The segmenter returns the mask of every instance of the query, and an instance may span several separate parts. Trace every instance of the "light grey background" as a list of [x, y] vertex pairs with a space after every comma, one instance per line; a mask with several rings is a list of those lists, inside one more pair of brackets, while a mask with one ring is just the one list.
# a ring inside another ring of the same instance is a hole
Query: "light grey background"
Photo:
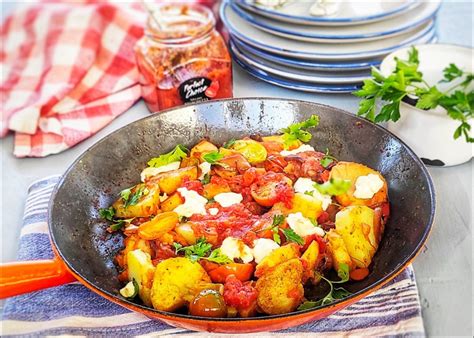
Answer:
[[[473, 336], [473, 291], [472, 287], [473, 273], [472, 269], [473, 253], [472, 249], [473, 181], [474, 168], [472, 160], [465, 164], [449, 168], [430, 168], [437, 194], [437, 212], [434, 227], [426, 246], [417, 258], [414, 264], [423, 308], [423, 314], [426, 331], [430, 336]], [[33, 181], [50, 175], [62, 173], [77, 156], [97, 141], [112, 131], [130, 122], [147, 115], [148, 111], [142, 101], [138, 103], [94, 136], [73, 148], [60, 154], [38, 159], [17, 159], [12, 156], [13, 140], [12, 134], [1, 141], [1, 179], [0, 186], [2, 194], [0, 198], [2, 227], [2, 240], [1, 261], [5, 262], [15, 260], [20, 227], [27, 188]], [[332, 105], [352, 112], [356, 112], [358, 100], [350, 95], [311, 94], [282, 89], [252, 78], [234, 64], [234, 97], [264, 96], [307, 100]], [[456, 2], [450, 1], [443, 4], [438, 17], [438, 33], [440, 42], [473, 46], [473, 5], [472, 1]], [[2, 2], [2, 19], [19, 4], [11, 2]]]

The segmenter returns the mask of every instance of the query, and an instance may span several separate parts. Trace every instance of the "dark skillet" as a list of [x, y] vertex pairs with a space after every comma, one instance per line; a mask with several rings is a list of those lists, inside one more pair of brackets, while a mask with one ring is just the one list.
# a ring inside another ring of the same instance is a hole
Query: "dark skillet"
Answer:
[[[224, 332], [246, 332], [281, 329], [300, 324], [309, 320], [321, 318], [352, 303], [378, 288], [396, 276], [413, 259], [424, 243], [432, 225], [435, 208], [435, 197], [432, 182], [425, 167], [418, 157], [399, 139], [383, 128], [336, 108], [308, 102], [290, 100], [249, 98], [214, 101], [174, 109], [139, 120], [112, 133], [90, 148], [76, 160], [63, 176], [55, 191], [50, 205], [49, 226], [53, 244], [59, 256], [76, 278], [94, 291], [121, 305], [152, 317], [161, 319], [173, 325], [194, 329]], [[109, 206], [121, 190], [135, 184], [140, 180], [139, 176], [148, 159], [169, 151], [178, 143], [191, 147], [205, 136], [215, 143], [221, 144], [230, 139], [253, 134], [267, 135], [272, 134], [294, 122], [307, 119], [312, 114], [320, 115], [320, 125], [314, 130], [311, 145], [323, 152], [327, 147], [337, 159], [363, 163], [381, 172], [388, 182], [391, 213], [381, 244], [374, 258], [372, 272], [366, 280], [350, 284], [347, 289], [355, 293], [351, 297], [324, 307], [282, 315], [243, 319], [210, 319], [157, 311], [125, 300], [118, 293], [120, 286], [113, 260], [122, 243], [121, 234], [111, 235], [105, 231], [106, 225], [98, 218], [98, 208]]]

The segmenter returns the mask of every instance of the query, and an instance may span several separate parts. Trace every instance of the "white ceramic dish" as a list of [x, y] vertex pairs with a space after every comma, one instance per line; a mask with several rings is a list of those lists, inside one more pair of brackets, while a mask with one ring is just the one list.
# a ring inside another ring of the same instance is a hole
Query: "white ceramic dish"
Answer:
[[324, 17], [317, 17], [308, 15], [309, 9], [313, 2], [311, 1], [292, 1], [286, 5], [275, 9], [271, 9], [254, 4], [254, 0], [233, 0], [242, 7], [246, 9], [275, 20], [298, 24], [333, 26], [355, 25], [363, 23], [374, 22], [393, 16], [401, 14], [410, 9], [418, 4], [416, 0], [394, 1], [354, 1], [346, 2], [335, 15]]
[[[426, 164], [438, 166], [450, 166], [460, 164], [470, 160], [474, 155], [474, 148], [472, 143], [467, 143], [463, 136], [454, 141], [453, 135], [460, 122], [451, 119], [443, 108], [438, 107], [433, 110], [422, 110], [403, 102], [400, 107], [401, 117], [398, 122], [388, 122], [387, 128], [407, 143]], [[454, 45], [430, 44], [415, 46], [418, 50], [420, 63], [419, 70], [423, 73], [426, 80], [431, 86], [443, 78], [443, 69], [452, 63], [465, 70], [474, 72], [474, 49]], [[397, 51], [387, 56], [382, 63], [380, 69], [384, 75], [390, 74], [395, 66], [395, 57], [407, 59], [409, 47]], [[447, 89], [453, 84], [442, 84], [438, 86], [440, 90]], [[473, 90], [474, 86], [472, 83], [468, 90]], [[470, 125], [474, 125], [473, 118]]]
[[245, 53], [251, 53], [263, 59], [271, 61], [280, 65], [293, 67], [293, 68], [313, 70], [320, 70], [328, 72], [353, 71], [369, 69], [373, 66], [379, 66], [381, 62], [381, 58], [343, 62], [322, 62], [307, 60], [302, 60], [278, 55], [253, 47], [238, 39], [231, 39], [233, 43], [237, 45], [239, 49]]
[[344, 61], [374, 58], [388, 54], [393, 51], [406, 45], [427, 43], [432, 40], [435, 34], [434, 27], [434, 21], [430, 20], [413, 31], [380, 40], [361, 43], [353, 43], [347, 44], [343, 43], [337, 44], [310, 43], [291, 40], [270, 34], [260, 30], [256, 29], [242, 18], [237, 15], [228, 5], [224, 4], [220, 9], [220, 15], [231, 35], [254, 47], [276, 54], [306, 60]]
[[234, 2], [229, 2], [232, 9], [241, 17], [245, 19], [248, 23], [257, 28], [269, 33], [286, 38], [300, 41], [330, 43], [348, 43], [369, 41], [398, 35], [415, 29], [434, 16], [440, 7], [440, 0], [424, 2], [420, 5], [400, 16], [396, 16], [376, 23], [362, 24], [356, 26], [328, 27], [321, 26], [315, 27], [275, 21], [266, 17], [246, 11], [240, 7]]
[[370, 71], [362, 71], [338, 73], [332, 73], [317, 71], [301, 70], [289, 67], [286, 67], [261, 58], [251, 53], [243, 53], [235, 44], [231, 43], [231, 49], [235, 57], [244, 62], [251, 68], [256, 68], [285, 79], [318, 84], [357, 84], [370, 77]]

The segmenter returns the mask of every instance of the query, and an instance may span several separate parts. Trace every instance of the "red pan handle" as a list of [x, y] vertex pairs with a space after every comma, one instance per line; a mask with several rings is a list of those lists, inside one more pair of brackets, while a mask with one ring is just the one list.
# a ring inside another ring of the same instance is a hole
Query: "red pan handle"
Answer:
[[72, 274], [67, 269], [64, 263], [59, 258], [48, 260], [24, 261], [0, 264], [0, 299], [14, 296], [72, 282], [76, 280]]

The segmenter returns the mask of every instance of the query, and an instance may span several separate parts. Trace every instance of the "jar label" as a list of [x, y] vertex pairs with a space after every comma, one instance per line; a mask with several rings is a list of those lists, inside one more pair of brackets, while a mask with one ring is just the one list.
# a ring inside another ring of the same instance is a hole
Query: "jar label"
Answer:
[[189, 102], [206, 101], [213, 97], [207, 96], [207, 90], [211, 85], [212, 81], [210, 79], [203, 77], [196, 77], [188, 80], [182, 83], [179, 87], [179, 92], [182, 99], [185, 103]]

